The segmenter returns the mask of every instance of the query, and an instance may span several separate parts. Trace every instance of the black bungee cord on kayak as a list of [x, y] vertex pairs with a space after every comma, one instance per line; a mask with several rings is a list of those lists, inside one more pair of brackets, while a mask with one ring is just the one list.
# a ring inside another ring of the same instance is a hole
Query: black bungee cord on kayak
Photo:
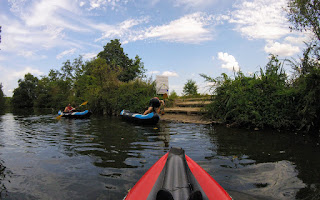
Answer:
[[200, 191], [201, 187], [197, 187], [197, 181], [193, 176], [187, 164], [185, 156], [185, 152], [182, 148], [172, 147], [169, 152], [168, 158], [166, 163], [164, 167], [163, 174], [159, 174], [164, 176], [160, 179], [162, 180], [161, 189], [157, 193], [156, 200], [174, 200], [178, 199], [195, 200], [203, 200], [202, 194]]

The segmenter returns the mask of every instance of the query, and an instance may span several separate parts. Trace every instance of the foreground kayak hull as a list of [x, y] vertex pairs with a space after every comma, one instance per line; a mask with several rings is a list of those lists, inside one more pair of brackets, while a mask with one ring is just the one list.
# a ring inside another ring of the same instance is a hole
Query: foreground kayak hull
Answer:
[[171, 150], [156, 162], [144, 175], [129, 192], [125, 199], [126, 200], [156, 200], [160, 199], [185, 200], [189, 199], [190, 200], [212, 199], [219, 200], [228, 200], [232, 199], [226, 191], [204, 170], [195, 162], [191, 158], [184, 154], [184, 150], [179, 148], [171, 148]]
[[121, 118], [127, 121], [133, 122], [133, 123], [149, 125], [154, 125], [158, 123], [160, 119], [160, 117], [157, 113], [153, 112], [146, 115], [144, 115], [137, 113], [133, 113], [127, 110], [122, 110], [120, 113]]
[[88, 110], [86, 110], [82, 112], [70, 112], [68, 113], [60, 111], [58, 113], [59, 117], [61, 114], [61, 117], [68, 118], [74, 118], [78, 119], [89, 118], [91, 116], [92, 112]]

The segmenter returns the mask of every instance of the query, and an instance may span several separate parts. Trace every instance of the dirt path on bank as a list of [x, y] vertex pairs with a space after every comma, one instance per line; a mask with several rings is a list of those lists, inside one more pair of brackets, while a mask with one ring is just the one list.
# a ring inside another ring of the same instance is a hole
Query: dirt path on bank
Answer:
[[187, 123], [204, 124], [212, 124], [212, 121], [204, 118], [202, 115], [195, 115], [177, 114], [169, 114], [169, 113], [160, 116], [160, 120], [165, 121], [174, 122]]

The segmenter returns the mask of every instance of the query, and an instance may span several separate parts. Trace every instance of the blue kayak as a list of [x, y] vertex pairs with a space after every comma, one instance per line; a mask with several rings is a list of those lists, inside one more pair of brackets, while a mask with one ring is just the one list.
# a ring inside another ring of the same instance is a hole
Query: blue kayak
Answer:
[[70, 118], [89, 118], [92, 113], [91, 111], [87, 110], [80, 112], [65, 112], [59, 111], [58, 113], [59, 117], [61, 114], [61, 117]]
[[120, 112], [120, 116], [125, 120], [139, 124], [141, 124], [152, 125], [157, 124], [160, 119], [160, 117], [157, 113], [153, 112], [146, 115], [141, 114], [137, 113], [133, 113], [128, 110], [123, 110]]

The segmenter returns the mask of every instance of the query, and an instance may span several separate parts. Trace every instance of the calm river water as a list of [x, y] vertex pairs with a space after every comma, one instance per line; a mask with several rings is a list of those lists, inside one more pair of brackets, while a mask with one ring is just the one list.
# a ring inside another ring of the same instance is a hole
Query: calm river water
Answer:
[[320, 155], [319, 138], [313, 138], [293, 133], [265, 132], [232, 129], [216, 126], [161, 122], [155, 126], [139, 126], [122, 121], [118, 118], [93, 117], [89, 119], [79, 120], [55, 119], [56, 115], [25, 115], [8, 113], [0, 116], [0, 190], [2, 199], [122, 199], [126, 194], [150, 167], [173, 146], [183, 147], [187, 154], [211, 175], [235, 199], [320, 199]]

